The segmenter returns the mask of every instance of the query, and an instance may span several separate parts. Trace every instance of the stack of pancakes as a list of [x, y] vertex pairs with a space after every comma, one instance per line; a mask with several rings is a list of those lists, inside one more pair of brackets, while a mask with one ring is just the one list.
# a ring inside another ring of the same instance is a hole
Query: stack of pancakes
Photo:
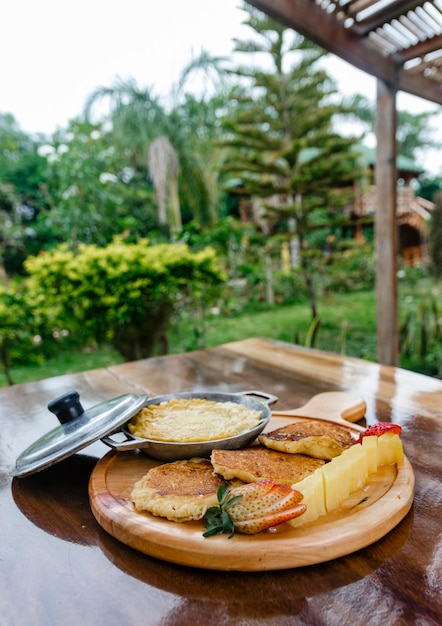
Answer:
[[284, 427], [259, 436], [258, 443], [239, 450], [213, 450], [210, 460], [198, 458], [163, 464], [153, 468], [135, 484], [132, 493], [132, 499], [136, 509], [179, 522], [202, 519], [207, 509], [217, 504], [217, 491], [219, 486], [226, 481], [232, 486], [259, 481], [270, 477], [279, 483], [294, 485], [328, 461], [337, 456], [352, 445], [352, 438], [349, 430], [338, 425], [312, 420], [291, 423]]

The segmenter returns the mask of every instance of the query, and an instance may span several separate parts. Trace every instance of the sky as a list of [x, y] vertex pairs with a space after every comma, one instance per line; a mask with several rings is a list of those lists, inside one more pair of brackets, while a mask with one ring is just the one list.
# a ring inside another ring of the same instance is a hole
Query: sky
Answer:
[[[69, 120], [81, 114], [87, 98], [97, 87], [111, 86], [117, 77], [123, 79], [134, 78], [140, 88], [149, 87], [158, 95], [168, 95], [186, 63], [203, 49], [214, 55], [229, 56], [233, 48], [232, 38], [247, 38], [251, 31], [241, 24], [244, 16], [239, 0], [168, 0], [162, 3], [151, 0], [77, 0], [3, 0], [0, 9], [0, 113], [13, 113], [21, 129], [28, 133], [52, 133], [59, 127], [65, 127]], [[327, 63], [327, 69], [337, 82], [339, 90], [346, 95], [361, 93], [374, 102], [376, 93], [376, 80], [369, 75], [332, 56]], [[434, 125], [436, 134], [442, 138], [442, 108], [416, 97], [398, 93], [398, 108], [414, 112], [438, 110]], [[431, 151], [425, 158], [425, 166], [436, 174], [442, 174], [442, 151]]]

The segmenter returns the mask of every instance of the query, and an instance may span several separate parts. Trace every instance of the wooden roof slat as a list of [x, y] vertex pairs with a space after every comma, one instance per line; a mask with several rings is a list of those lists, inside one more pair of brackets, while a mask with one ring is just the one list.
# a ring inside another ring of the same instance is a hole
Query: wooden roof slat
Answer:
[[414, 22], [424, 33], [426, 38], [430, 38], [432, 36], [433, 32], [427, 21], [425, 19], [423, 15], [416, 12], [410, 12], [409, 14], [410, 20]]
[[[396, 37], [395, 38], [395, 33], [390, 30], [386, 27], [383, 28], [379, 28], [375, 31], [379, 39], [384, 41], [390, 44], [386, 47], [391, 51], [387, 53], [392, 55], [398, 51], [398, 49], [402, 49], [402, 46], [398, 46], [398, 41]], [[370, 40], [375, 41], [379, 41], [374, 37], [374, 33], [372, 30], [369, 35]]]
[[[430, 13], [425, 5], [422, 7], [418, 7], [416, 10], [416, 14], [427, 24], [430, 29], [429, 36], [433, 36], [434, 33], [439, 34], [442, 32], [441, 23], [436, 20]], [[429, 9], [432, 5], [428, 4]]]
[[418, 41], [422, 41], [423, 40], [425, 36], [424, 32], [420, 30], [416, 24], [406, 15], [401, 15], [399, 18], [400, 23], [401, 23], [407, 28], [417, 37]]
[[429, 4], [424, 6], [425, 9], [432, 19], [436, 24], [439, 29], [439, 31], [435, 27], [435, 32], [438, 32], [440, 35], [442, 31], [442, 12], [438, 10], [434, 4]]
[[417, 35], [400, 21], [397, 19], [392, 20], [392, 24], [402, 35], [409, 45], [406, 47], [418, 45], [420, 39]]
[[396, 45], [396, 50], [401, 49], [406, 49], [410, 46], [409, 42], [402, 34], [397, 27], [396, 29], [393, 24], [386, 23], [381, 29], [377, 29], [381, 31], [394, 43], [395, 47]]
[[367, 35], [369, 31], [373, 30], [392, 20], [409, 11], [414, 11], [423, 2], [416, 0], [406, 0], [402, 1], [400, 0], [399, 1], [380, 10], [373, 15], [372, 17], [358, 21], [358, 23], [355, 27], [356, 32], [361, 36]]
[[377, 31], [370, 32], [369, 39], [375, 43], [381, 50], [385, 56], [389, 55], [395, 52], [397, 48], [393, 41], [392, 43], [389, 38], [384, 36], [384, 34], [381, 29]]

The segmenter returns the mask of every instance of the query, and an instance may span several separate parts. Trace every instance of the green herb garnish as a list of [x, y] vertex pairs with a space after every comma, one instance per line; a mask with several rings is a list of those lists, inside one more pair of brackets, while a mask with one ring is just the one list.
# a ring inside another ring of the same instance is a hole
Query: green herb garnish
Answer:
[[216, 534], [229, 533], [229, 539], [234, 535], [234, 525], [227, 510], [233, 505], [241, 500], [243, 496], [241, 495], [229, 498], [229, 485], [226, 483], [222, 483], [219, 487], [217, 491], [218, 506], [209, 507], [204, 516], [206, 530], [203, 534], [204, 537], [212, 536]]

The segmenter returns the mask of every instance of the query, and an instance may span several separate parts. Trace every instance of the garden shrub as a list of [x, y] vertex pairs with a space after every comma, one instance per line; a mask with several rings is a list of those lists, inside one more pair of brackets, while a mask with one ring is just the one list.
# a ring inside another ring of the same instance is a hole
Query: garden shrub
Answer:
[[431, 296], [424, 299], [420, 299], [416, 305], [412, 301], [406, 302], [407, 308], [399, 330], [400, 340], [400, 363], [402, 367], [433, 376], [442, 377], [442, 316], [436, 298]]
[[369, 289], [373, 289], [375, 282], [375, 262], [372, 244], [355, 244], [345, 249], [334, 251], [329, 255], [325, 257], [325, 262], [319, 266], [320, 282], [323, 290], [327, 291], [344, 293]]
[[194, 253], [184, 244], [162, 244], [150, 245], [145, 239], [133, 244], [117, 239], [103, 249], [92, 245], [81, 245], [75, 255], [65, 244], [47, 253], [26, 259], [25, 268], [29, 274], [28, 285], [36, 292], [40, 292], [57, 310], [59, 323], [86, 341], [92, 338], [99, 343], [110, 342], [128, 360], [150, 357], [156, 350], [162, 353], [167, 352], [167, 331], [174, 312], [184, 299], [208, 297], [211, 287], [222, 284], [224, 277], [213, 249], [208, 248]]
[[50, 327], [46, 313], [46, 308], [41, 306], [41, 302], [31, 294], [23, 282], [16, 282], [7, 287], [0, 286], [0, 365], [9, 385], [14, 383], [10, 369], [17, 365], [41, 364], [50, 353], [49, 347], [52, 343]]

